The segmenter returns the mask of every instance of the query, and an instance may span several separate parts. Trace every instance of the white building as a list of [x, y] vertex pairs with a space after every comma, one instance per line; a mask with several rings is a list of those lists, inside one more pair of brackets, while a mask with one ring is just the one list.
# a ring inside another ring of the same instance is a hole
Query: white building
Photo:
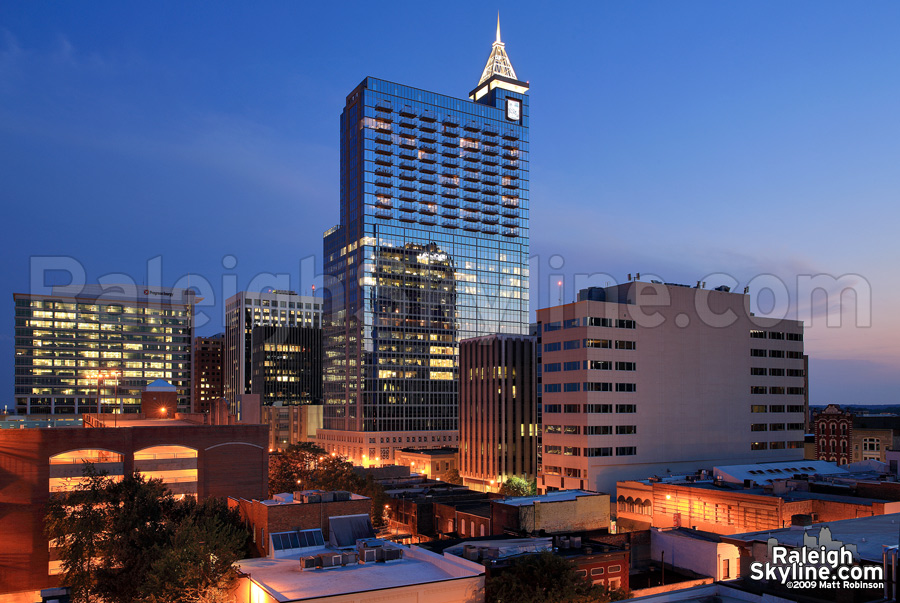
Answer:
[[754, 317], [749, 311], [749, 296], [720, 290], [636, 281], [613, 287], [583, 291], [578, 302], [537, 311], [542, 348], [542, 467], [538, 485], [541, 491], [575, 488], [613, 492], [617, 480], [686, 473], [719, 465], [801, 460], [803, 455], [807, 384], [802, 322]]

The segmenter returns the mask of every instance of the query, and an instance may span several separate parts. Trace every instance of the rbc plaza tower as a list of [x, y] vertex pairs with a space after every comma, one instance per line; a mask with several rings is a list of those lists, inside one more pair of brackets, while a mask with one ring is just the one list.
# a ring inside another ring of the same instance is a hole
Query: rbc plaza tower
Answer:
[[367, 76], [348, 96], [341, 116], [340, 223], [324, 234], [325, 299], [324, 424], [316, 439], [326, 449], [364, 465], [392, 464], [396, 450], [458, 444], [458, 352], [461, 339], [496, 333], [527, 334], [529, 278], [529, 114], [528, 83], [518, 80], [501, 41], [498, 21], [496, 40], [481, 77], [467, 101]]

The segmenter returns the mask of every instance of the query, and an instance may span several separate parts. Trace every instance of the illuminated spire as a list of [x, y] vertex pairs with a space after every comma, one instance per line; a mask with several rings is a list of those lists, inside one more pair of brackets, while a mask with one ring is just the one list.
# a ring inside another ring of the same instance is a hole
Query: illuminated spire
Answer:
[[496, 40], [492, 46], [492, 50], [480, 80], [479, 85], [487, 80], [494, 75], [498, 75], [516, 80], [517, 78], [505, 49], [505, 45], [501, 40], [499, 15], [498, 11], [497, 23]]

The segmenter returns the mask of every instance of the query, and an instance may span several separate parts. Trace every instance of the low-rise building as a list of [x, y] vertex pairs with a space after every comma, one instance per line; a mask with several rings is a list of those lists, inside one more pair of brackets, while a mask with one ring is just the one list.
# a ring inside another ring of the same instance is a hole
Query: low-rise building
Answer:
[[242, 560], [238, 564], [241, 574], [238, 585], [233, 594], [237, 603], [357, 603], [361, 601], [419, 601], [433, 603], [450, 603], [454, 602], [483, 603], [485, 570], [483, 565], [452, 555], [441, 555], [415, 546], [409, 547], [377, 539], [360, 539], [347, 546], [321, 546], [305, 547], [276, 558]]
[[542, 532], [552, 534], [558, 534], [579, 531], [608, 530], [610, 523], [610, 498], [608, 494], [578, 490], [566, 490], [553, 492], [538, 496], [512, 497], [491, 501], [492, 509], [492, 527], [494, 535], [509, 531], [532, 534]]
[[0, 596], [24, 591], [30, 597], [39, 589], [56, 586], [61, 567], [55, 550], [51, 549], [44, 533], [44, 519], [51, 494], [73, 490], [82, 481], [83, 462], [88, 461], [115, 478], [137, 471], [150, 478], [160, 478], [175, 495], [190, 495], [198, 498], [221, 497], [265, 498], [267, 488], [268, 454], [266, 426], [233, 424], [213, 425], [201, 423], [207, 415], [176, 415], [167, 419], [131, 414], [83, 415], [84, 427], [1, 429], [0, 435], [0, 543], [7, 557], [0, 575]]
[[816, 453], [818, 459], [831, 461], [842, 465], [869, 460], [886, 461], [886, 450], [900, 448], [900, 416], [888, 414], [855, 414], [835, 404], [830, 404], [812, 417], [816, 442]]
[[459, 460], [459, 453], [457, 448], [449, 447], [429, 448], [424, 449], [406, 448], [398, 450], [395, 454], [395, 464], [400, 465], [408, 465], [412, 473], [419, 473], [437, 480], [444, 480], [451, 471], [458, 470]]
[[237, 509], [251, 531], [253, 544], [256, 553], [261, 557], [270, 556], [274, 549], [271, 534], [289, 531], [321, 530], [325, 539], [330, 538], [329, 525], [330, 517], [354, 515], [369, 515], [372, 510], [372, 502], [370, 498], [353, 493], [340, 491], [330, 492], [313, 490], [279, 494], [270, 499], [263, 500], [228, 497], [228, 507]]

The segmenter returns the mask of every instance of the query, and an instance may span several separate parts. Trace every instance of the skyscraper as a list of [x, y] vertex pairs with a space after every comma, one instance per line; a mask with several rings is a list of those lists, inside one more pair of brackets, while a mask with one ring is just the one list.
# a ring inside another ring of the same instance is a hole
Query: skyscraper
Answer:
[[460, 339], [496, 333], [521, 335], [528, 333], [528, 83], [518, 80], [501, 41], [498, 22], [497, 38], [477, 86], [464, 100], [368, 77], [348, 95], [341, 119], [341, 222], [324, 235], [325, 292], [325, 416], [318, 440], [327, 449], [367, 464], [391, 462], [396, 448], [434, 446], [458, 441], [458, 352]]

